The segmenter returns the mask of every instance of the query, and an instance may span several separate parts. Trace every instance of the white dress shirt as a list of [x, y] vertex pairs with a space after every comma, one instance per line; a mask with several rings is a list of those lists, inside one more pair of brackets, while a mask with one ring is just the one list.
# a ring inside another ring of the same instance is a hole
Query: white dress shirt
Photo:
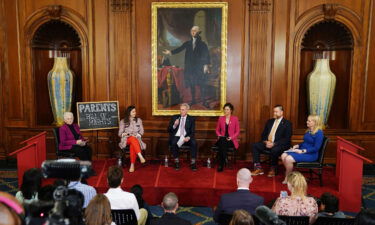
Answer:
[[[179, 127], [178, 131], [177, 131], [175, 136], [179, 136], [177, 137], [181, 136], [181, 127], [183, 127], [183, 135], [184, 133], [183, 137], [184, 136], [186, 135], [186, 131], [185, 127], [187, 116], [183, 116], [185, 117], [180, 117], [180, 122], [178, 126], [179, 126]], [[183, 125], [182, 123], [183, 121]]]
[[111, 209], [115, 210], [126, 209], [133, 209], [136, 215], [137, 219], [138, 220], [139, 220], [140, 214], [138, 203], [134, 194], [122, 190], [121, 187], [117, 187], [119, 188], [110, 188], [105, 195], [109, 200], [111, 207]]
[[271, 130], [271, 132], [274, 126], [275, 126], [275, 122], [278, 121], [277, 125], [275, 129], [275, 133], [272, 138], [272, 142], [274, 142], [275, 136], [276, 133], [279, 125], [280, 125], [281, 121], [283, 118], [283, 117], [278, 118], [280, 119], [275, 119], [272, 127]]

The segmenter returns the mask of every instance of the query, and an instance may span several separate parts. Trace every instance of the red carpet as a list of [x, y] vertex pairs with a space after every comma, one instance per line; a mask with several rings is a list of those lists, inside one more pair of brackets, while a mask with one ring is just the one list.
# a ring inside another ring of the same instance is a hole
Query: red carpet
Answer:
[[[215, 168], [210, 169], [205, 167], [199, 162], [197, 172], [191, 171], [187, 163], [182, 163], [180, 171], [175, 171], [173, 167], [165, 167], [156, 162], [141, 166], [138, 162], [136, 165], [136, 170], [133, 174], [128, 172], [128, 168], [124, 168], [124, 181], [122, 185], [123, 189], [128, 191], [134, 184], [140, 184], [144, 189], [144, 197], [147, 202], [152, 205], [160, 204], [162, 200], [163, 195], [171, 191], [176, 193], [179, 197], [180, 201], [180, 205], [189, 206], [215, 206], [218, 202], [221, 194], [235, 191], [236, 187], [236, 174], [238, 169], [249, 166], [249, 163], [242, 162], [238, 162], [234, 169], [226, 169], [221, 173], [217, 173]], [[251, 191], [265, 197], [266, 203], [278, 197], [281, 190], [287, 190], [287, 186], [281, 184], [283, 171], [280, 165], [279, 175], [273, 178], [269, 178], [264, 175], [255, 177], [250, 187]], [[97, 160], [93, 162], [93, 167], [97, 174], [97, 176], [88, 179], [88, 183], [96, 188], [98, 192], [102, 193], [107, 191], [108, 187], [106, 179], [106, 172], [110, 166], [115, 165], [116, 161], [112, 159], [107, 160]], [[324, 173], [324, 187], [319, 187], [319, 180], [313, 180], [308, 182], [308, 194], [315, 196], [319, 196], [324, 192], [328, 191], [337, 195], [335, 179], [334, 178], [334, 170], [331, 168], [325, 168]], [[310, 175], [306, 173], [306, 178]]]

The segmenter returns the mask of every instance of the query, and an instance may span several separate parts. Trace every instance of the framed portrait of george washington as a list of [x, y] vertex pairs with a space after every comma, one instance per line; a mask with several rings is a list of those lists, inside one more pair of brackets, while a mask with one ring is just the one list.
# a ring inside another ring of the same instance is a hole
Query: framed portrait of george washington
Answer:
[[189, 114], [199, 116], [217, 116], [222, 114], [222, 108], [225, 103], [226, 99], [227, 57], [227, 25], [228, 7], [227, 2], [152, 2], [152, 36], [151, 40], [152, 52], [152, 115], [170, 115], [179, 113], [179, 105], [187, 102], [190, 106]]

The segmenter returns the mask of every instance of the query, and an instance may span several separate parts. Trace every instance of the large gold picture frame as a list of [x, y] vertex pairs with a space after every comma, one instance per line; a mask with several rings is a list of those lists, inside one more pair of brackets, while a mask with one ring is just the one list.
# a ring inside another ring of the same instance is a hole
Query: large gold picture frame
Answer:
[[152, 21], [151, 25], [152, 35], [151, 41], [152, 51], [152, 115], [171, 115], [179, 113], [179, 105], [182, 103], [188, 103], [191, 107], [189, 114], [197, 116], [215, 116], [222, 115], [222, 108], [225, 104], [226, 98], [227, 64], [227, 30], [228, 4], [223, 2], [152, 2]]

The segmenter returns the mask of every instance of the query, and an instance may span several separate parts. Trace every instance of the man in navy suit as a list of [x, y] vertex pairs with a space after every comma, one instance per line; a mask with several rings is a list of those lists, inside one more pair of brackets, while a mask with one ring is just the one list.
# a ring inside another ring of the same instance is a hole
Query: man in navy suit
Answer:
[[222, 195], [220, 201], [214, 214], [214, 221], [219, 222], [220, 214], [233, 214], [234, 211], [241, 209], [246, 211], [251, 214], [255, 214], [255, 209], [259, 206], [264, 204], [264, 198], [250, 192], [249, 188], [252, 181], [251, 173], [247, 168], [243, 168], [238, 171], [237, 176], [237, 185], [238, 187], [236, 192], [229, 193]]
[[186, 102], [180, 105], [180, 115], [174, 115], [171, 119], [169, 123], [168, 130], [170, 136], [169, 138], [169, 142], [171, 149], [175, 162], [175, 170], [179, 170], [180, 166], [179, 161], [179, 147], [183, 145], [189, 145], [191, 153], [191, 164], [190, 166], [193, 171], [197, 170], [196, 162], [197, 150], [197, 145], [196, 141], [194, 137], [195, 133], [195, 118], [187, 114], [190, 107]]
[[262, 133], [262, 141], [257, 143], [253, 144], [253, 155], [254, 167], [255, 171], [251, 173], [254, 176], [265, 174], [260, 164], [260, 154], [268, 149], [270, 151], [271, 163], [271, 168], [268, 174], [268, 177], [273, 177], [276, 173], [276, 168], [278, 164], [278, 160], [281, 154], [286, 150], [290, 148], [291, 142], [292, 130], [292, 126], [291, 122], [283, 118], [283, 107], [280, 105], [276, 105], [273, 110], [274, 118], [267, 121], [266, 125]]

